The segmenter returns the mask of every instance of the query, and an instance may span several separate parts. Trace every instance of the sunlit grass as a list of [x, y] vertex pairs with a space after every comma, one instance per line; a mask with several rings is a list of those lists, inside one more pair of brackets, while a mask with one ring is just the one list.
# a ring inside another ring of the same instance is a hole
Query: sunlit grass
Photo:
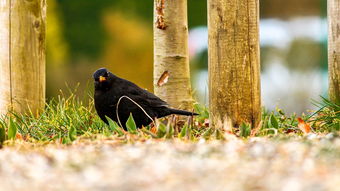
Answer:
[[[95, 112], [93, 100], [91, 98], [85, 103], [72, 93], [68, 96], [63, 95], [55, 99], [51, 100], [47, 103], [44, 111], [38, 117], [32, 114], [21, 115], [16, 113], [12, 113], [6, 116], [0, 117], [0, 142], [2, 143], [7, 140], [22, 140], [30, 142], [51, 142], [67, 144], [72, 142], [81, 137], [95, 137], [98, 135], [114, 138], [118, 138], [125, 141], [132, 136], [136, 139], [170, 139], [177, 138], [192, 141], [196, 141], [201, 139], [210, 140], [225, 140], [228, 135], [237, 137], [266, 136], [270, 137], [280, 135], [303, 135], [302, 131], [298, 127], [297, 115], [287, 115], [280, 109], [270, 112], [263, 110], [262, 119], [262, 125], [258, 128], [252, 128], [246, 124], [229, 129], [222, 127], [215, 128], [209, 127], [209, 113], [206, 107], [196, 104], [194, 109], [200, 115], [196, 117], [183, 117], [171, 116], [165, 119], [156, 120], [155, 124], [145, 127], [141, 129], [137, 129], [132, 115], [126, 124], [128, 131], [124, 131], [116, 122], [109, 120], [109, 126], [102, 122]], [[338, 132], [340, 129], [340, 107], [326, 99], [324, 97], [321, 102], [316, 103], [320, 109], [311, 115], [299, 116], [312, 126], [312, 133], [321, 133]]]
[[34, 114], [23, 115], [12, 113], [6, 117], [1, 118], [0, 121], [1, 126], [6, 128], [8, 132], [12, 129], [17, 129], [18, 135], [15, 137], [8, 135], [7, 139], [20, 138], [27, 140], [35, 139], [34, 140], [48, 141], [59, 140], [65, 143], [74, 140], [76, 136], [87, 134], [94, 134], [101, 133], [104, 125], [94, 111], [94, 106], [93, 101], [89, 101], [89, 104], [85, 106], [73, 93], [69, 97], [59, 96], [57, 99], [49, 101], [46, 105], [45, 110], [37, 118]]

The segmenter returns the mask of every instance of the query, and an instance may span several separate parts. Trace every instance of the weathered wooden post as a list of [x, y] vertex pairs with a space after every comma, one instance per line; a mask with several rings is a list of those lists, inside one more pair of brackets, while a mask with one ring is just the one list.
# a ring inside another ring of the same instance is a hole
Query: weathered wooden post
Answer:
[[336, 103], [340, 104], [340, 0], [328, 0], [328, 26], [329, 24], [328, 31], [328, 49], [329, 81], [329, 95], [331, 100]]
[[[192, 108], [193, 101], [191, 92], [190, 75], [189, 63], [188, 44], [188, 34], [187, 11], [187, 0], [154, 0], [154, 90], [155, 94], [169, 103], [173, 107], [185, 109], [189, 109]], [[169, 75], [167, 83], [163, 84], [157, 84], [162, 74], [165, 80]]]
[[46, 0], [0, 0], [0, 115], [5, 114], [9, 111], [13, 111], [23, 113], [30, 110], [35, 114], [44, 107], [45, 97], [45, 41], [46, 19]]
[[260, 78], [259, 43], [259, 0], [208, 0], [208, 19], [209, 41], [208, 49], [209, 53], [209, 83], [210, 121], [213, 126], [222, 121], [228, 121], [234, 126], [238, 126], [244, 122], [252, 125], [252, 127], [256, 127], [260, 124], [261, 118]]

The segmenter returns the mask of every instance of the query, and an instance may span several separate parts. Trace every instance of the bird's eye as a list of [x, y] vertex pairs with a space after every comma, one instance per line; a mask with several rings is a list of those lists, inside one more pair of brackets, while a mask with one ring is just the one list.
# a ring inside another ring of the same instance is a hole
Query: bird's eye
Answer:
[[95, 78], [95, 81], [99, 81], [99, 78]]

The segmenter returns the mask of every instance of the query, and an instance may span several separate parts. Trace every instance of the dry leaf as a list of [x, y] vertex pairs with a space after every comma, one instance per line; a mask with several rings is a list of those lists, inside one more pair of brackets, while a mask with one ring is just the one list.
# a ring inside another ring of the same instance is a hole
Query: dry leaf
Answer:
[[16, 139], [19, 140], [23, 140], [23, 136], [19, 133], [16, 134]]
[[154, 127], [151, 127], [150, 131], [155, 134], [157, 133], [157, 129], [156, 126], [152, 126]]
[[310, 133], [311, 129], [310, 125], [303, 120], [303, 119], [299, 117], [298, 119], [297, 117], [298, 123], [298, 128], [305, 134], [306, 134]]
[[209, 119], [204, 119], [204, 125], [205, 127], [209, 127], [209, 122], [210, 124]]
[[160, 87], [167, 83], [168, 81], [169, 76], [169, 72], [167, 71], [163, 72], [163, 73], [159, 79], [157, 83], [158, 86]]

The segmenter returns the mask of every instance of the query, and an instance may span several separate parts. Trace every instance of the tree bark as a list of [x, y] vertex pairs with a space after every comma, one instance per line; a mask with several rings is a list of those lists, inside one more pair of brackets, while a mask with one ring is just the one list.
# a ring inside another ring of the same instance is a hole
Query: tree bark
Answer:
[[31, 111], [35, 114], [44, 107], [45, 99], [45, 34], [46, 0], [0, 0], [0, 75], [0, 114], [5, 114], [9, 111], [13, 111], [23, 113]]
[[[154, 91], [157, 96], [168, 102], [171, 107], [186, 109], [191, 109], [193, 103], [190, 80], [189, 58], [188, 53], [188, 34], [187, 11], [187, 0], [155, 0], [154, 21]], [[166, 70], [169, 75], [168, 82], [160, 86], [157, 83], [162, 75]]]
[[259, 43], [259, 4], [258, 0], [208, 0], [208, 5], [209, 55], [209, 95], [210, 121], [213, 127], [222, 122], [229, 121], [231, 126], [238, 126], [244, 123], [252, 124], [252, 127], [256, 127], [260, 124], [261, 118], [260, 78]]
[[328, 38], [328, 54], [329, 74], [329, 95], [331, 100], [336, 103], [340, 104], [340, 0], [328, 0], [328, 20], [329, 28], [328, 33], [329, 31]]

